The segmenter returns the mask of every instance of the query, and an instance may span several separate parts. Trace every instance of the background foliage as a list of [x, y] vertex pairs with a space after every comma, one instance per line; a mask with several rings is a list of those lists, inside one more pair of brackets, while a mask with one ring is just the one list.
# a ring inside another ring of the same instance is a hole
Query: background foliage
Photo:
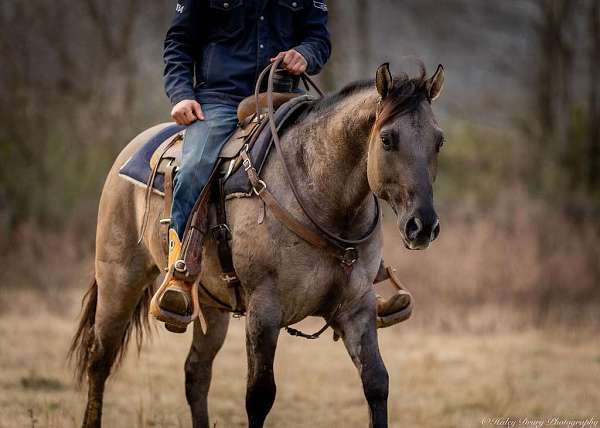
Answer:
[[[414, 70], [409, 55], [423, 59], [431, 71], [440, 62], [447, 70], [446, 90], [435, 108], [448, 135], [435, 194], [444, 226], [440, 240], [426, 254], [407, 253], [401, 246], [391, 215], [386, 224], [386, 257], [397, 264], [426, 311], [436, 314], [435, 307], [468, 308], [471, 313], [493, 314], [488, 305], [522, 308], [505, 314], [516, 324], [555, 322], [571, 324], [595, 319], [591, 309], [600, 295], [600, 251], [597, 244], [600, 201], [600, 84], [596, 76], [600, 63], [600, 2], [594, 0], [495, 2], [412, 0], [397, 1], [329, 0], [334, 55], [319, 79], [329, 92], [354, 79], [372, 76], [377, 64], [388, 60], [396, 72]], [[142, 2], [138, 0], [27, 1], [5, 0], [0, 5], [0, 59], [0, 246], [1, 256], [0, 289], [34, 287], [52, 295], [74, 283], [81, 289], [82, 272], [90, 271], [97, 203], [103, 179], [118, 151], [139, 131], [168, 118], [170, 107], [162, 89], [162, 42], [175, 2]], [[447, 327], [453, 323], [445, 316], [432, 325]], [[507, 324], [493, 315], [487, 324]]]

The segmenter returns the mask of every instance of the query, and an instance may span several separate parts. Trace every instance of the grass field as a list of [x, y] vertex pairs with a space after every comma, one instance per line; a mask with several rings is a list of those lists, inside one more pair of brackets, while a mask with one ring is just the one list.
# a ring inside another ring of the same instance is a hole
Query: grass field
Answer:
[[[380, 331], [380, 343], [391, 381], [389, 407], [391, 426], [435, 428], [493, 426], [484, 419], [500, 416], [538, 418], [558, 417], [569, 418], [600, 417], [600, 337], [590, 333], [573, 334], [530, 331], [483, 334], [430, 333], [414, 327], [409, 322], [396, 328]], [[76, 294], [62, 301], [70, 301], [68, 315], [57, 316], [28, 293], [19, 297], [28, 319], [18, 317], [16, 311], [4, 312], [0, 317], [0, 427], [76, 427], [80, 423], [85, 401], [85, 389], [78, 389], [65, 362], [65, 351], [74, 327], [77, 313]], [[357, 375], [341, 343], [333, 343], [330, 334], [315, 342], [289, 337], [282, 333], [276, 361], [277, 399], [266, 425], [271, 427], [367, 427], [367, 410]], [[132, 349], [122, 368], [110, 379], [105, 402], [105, 427], [187, 427], [191, 425], [184, 394], [183, 363], [191, 337], [168, 334], [160, 329], [144, 347], [139, 358]], [[245, 378], [244, 321], [234, 319], [224, 348], [217, 358], [209, 404], [216, 427], [245, 427], [244, 397]], [[309, 330], [319, 325], [315, 319], [303, 325]]]

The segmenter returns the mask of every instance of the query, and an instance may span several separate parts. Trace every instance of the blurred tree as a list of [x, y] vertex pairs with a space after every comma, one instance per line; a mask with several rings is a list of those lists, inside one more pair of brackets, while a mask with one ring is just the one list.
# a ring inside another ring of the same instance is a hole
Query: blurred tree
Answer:
[[[85, 0], [81, 2], [34, 0], [23, 2], [19, 0], [7, 0], [0, 4], [0, 24], [4, 34], [0, 41], [0, 56], [4, 59], [0, 71], [0, 153], [4, 162], [0, 172], [0, 206], [6, 227], [29, 221], [57, 228], [73, 220], [88, 223], [93, 220], [97, 193], [104, 173], [117, 152], [139, 127], [134, 123], [135, 115], [133, 104], [137, 99], [136, 89], [139, 84], [138, 49], [141, 33], [139, 23], [157, 10], [165, 11], [163, 5], [140, 7], [140, 0]], [[164, 29], [155, 25], [153, 39], [160, 40]]]
[[358, 76], [365, 76], [369, 75], [371, 63], [371, 48], [370, 39], [371, 35], [370, 20], [370, 16], [369, 11], [371, 2], [367, 0], [356, 0], [356, 30], [355, 35], [358, 54]]
[[540, 140], [543, 145], [539, 153], [556, 157], [559, 162], [564, 160], [567, 151], [568, 133], [572, 106], [571, 102], [573, 70], [573, 46], [572, 27], [576, 1], [548, 0], [540, 0], [538, 4], [541, 12], [536, 28], [538, 35], [538, 74], [535, 87], [538, 105], [538, 115], [541, 129]]
[[[530, 88], [536, 101], [535, 115], [538, 128], [535, 138], [539, 144], [532, 152], [534, 158], [526, 160], [524, 166], [534, 186], [551, 197], [560, 208], [576, 219], [589, 214], [600, 208], [600, 200], [598, 191], [600, 159], [599, 135], [600, 117], [598, 99], [600, 92], [597, 72], [600, 66], [600, 48], [599, 1], [587, 1], [537, 0], [539, 14], [534, 26], [537, 36], [535, 61], [536, 77]], [[582, 79], [581, 69], [589, 70], [589, 79]], [[587, 29], [583, 24], [587, 16], [588, 24]]]
[[587, 183], [589, 191], [596, 192], [596, 197], [599, 197], [600, 187], [600, 79], [597, 78], [600, 71], [600, 1], [589, 1], [589, 31], [591, 43], [589, 49], [589, 102], [588, 125], [588, 150], [587, 157], [589, 161], [586, 169], [587, 177]]

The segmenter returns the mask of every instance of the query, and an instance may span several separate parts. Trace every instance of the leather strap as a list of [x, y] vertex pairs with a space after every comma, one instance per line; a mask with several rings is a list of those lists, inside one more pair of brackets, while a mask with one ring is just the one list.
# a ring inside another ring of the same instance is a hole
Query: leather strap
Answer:
[[256, 170], [253, 166], [247, 153], [244, 149], [240, 154], [244, 162], [244, 166], [255, 194], [259, 196], [278, 221], [303, 240], [316, 247], [327, 251], [341, 262], [345, 267], [351, 267], [358, 258], [357, 250], [353, 247], [343, 248], [340, 252], [340, 248], [336, 246], [332, 246], [330, 242], [294, 217], [291, 213], [282, 206], [268, 188], [265, 182], [260, 179]]
[[[274, 144], [288, 183], [300, 207], [305, 215], [321, 234], [317, 233], [303, 224], [290, 214], [277, 200], [269, 190], [265, 182], [261, 180], [245, 150], [241, 152], [245, 168], [254, 191], [266, 204], [278, 220], [299, 237], [319, 248], [328, 249], [333, 255], [339, 259], [346, 268], [350, 269], [358, 258], [358, 251], [355, 246], [370, 240], [378, 228], [381, 217], [380, 207], [377, 197], [373, 194], [376, 210], [376, 216], [371, 226], [365, 235], [357, 239], [346, 239], [329, 230], [326, 226], [321, 225], [307, 207], [293, 180], [283, 152], [274, 117], [273, 92], [273, 77], [282, 60], [279, 59], [267, 66], [260, 74], [255, 87], [255, 100], [258, 114], [260, 86], [268, 72], [267, 104], [268, 104], [267, 114]], [[322, 91], [305, 73], [302, 78], [306, 86], [311, 85], [323, 97]]]
[[[355, 239], [345, 239], [331, 231], [327, 227], [320, 224], [312, 213], [308, 210], [305, 202], [296, 187], [292, 178], [289, 168], [285, 159], [274, 119], [273, 99], [272, 95], [273, 89], [273, 76], [277, 68], [280, 64], [282, 60], [280, 59], [275, 61], [265, 68], [262, 73], [257, 84], [257, 89], [267, 70], [269, 70], [268, 88], [267, 92], [268, 110], [267, 112], [274, 142], [278, 156], [291, 189], [302, 210], [317, 229], [324, 234], [327, 240], [332, 245], [342, 249], [346, 249], [350, 246], [358, 245], [367, 241], [373, 236], [377, 229], [380, 221], [380, 207], [377, 198], [373, 194], [376, 208], [376, 216], [368, 232], [362, 237]], [[304, 76], [305, 83], [309, 82], [314, 88], [318, 89], [314, 83], [308, 76]]]
[[170, 227], [171, 219], [170, 220], [173, 194], [173, 183], [174, 177], [177, 167], [176, 165], [169, 165], [164, 174], [164, 189], [163, 208], [162, 217], [160, 221], [162, 227], [161, 234], [161, 240], [165, 249], [168, 253], [168, 232]]
[[222, 159], [219, 159], [216, 163], [204, 188], [195, 203], [187, 222], [183, 237], [183, 243], [181, 253], [181, 259], [184, 260], [187, 270], [185, 276], [188, 281], [193, 280], [200, 273], [203, 238], [207, 231], [207, 217], [209, 197], [211, 192], [211, 188], [210, 183], [212, 183], [220, 168]]
[[247, 152], [243, 149], [241, 156], [244, 162], [244, 167], [247, 173], [250, 182], [256, 194], [263, 200], [265, 204], [272, 212], [275, 217], [279, 221], [298, 236], [314, 246], [320, 248], [328, 248], [329, 246], [327, 241], [300, 222], [285, 209], [281, 205], [269, 190], [265, 182], [260, 179], [256, 170], [252, 164]]
[[244, 312], [240, 291], [240, 281], [235, 271], [231, 249], [229, 243], [230, 235], [230, 231], [227, 225], [227, 219], [225, 207], [225, 199], [223, 187], [224, 180], [220, 179], [215, 181], [214, 185], [216, 188], [214, 193], [216, 197], [215, 204], [216, 209], [217, 225], [211, 229], [213, 236], [217, 243], [217, 251], [222, 272], [222, 279], [227, 285], [230, 296], [231, 306], [230, 310], [237, 314], [243, 314]]

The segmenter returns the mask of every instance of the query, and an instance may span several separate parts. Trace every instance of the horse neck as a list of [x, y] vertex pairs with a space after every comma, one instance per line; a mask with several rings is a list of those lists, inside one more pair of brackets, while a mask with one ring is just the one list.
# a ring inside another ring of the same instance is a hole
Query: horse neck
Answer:
[[327, 224], [335, 224], [342, 230], [346, 230], [372, 208], [371, 193], [367, 178], [367, 162], [369, 134], [374, 122], [378, 96], [374, 89], [365, 89], [346, 97], [322, 111], [315, 111], [309, 114], [296, 129], [297, 144], [293, 144], [296, 163], [294, 179], [312, 211], [319, 219]]

